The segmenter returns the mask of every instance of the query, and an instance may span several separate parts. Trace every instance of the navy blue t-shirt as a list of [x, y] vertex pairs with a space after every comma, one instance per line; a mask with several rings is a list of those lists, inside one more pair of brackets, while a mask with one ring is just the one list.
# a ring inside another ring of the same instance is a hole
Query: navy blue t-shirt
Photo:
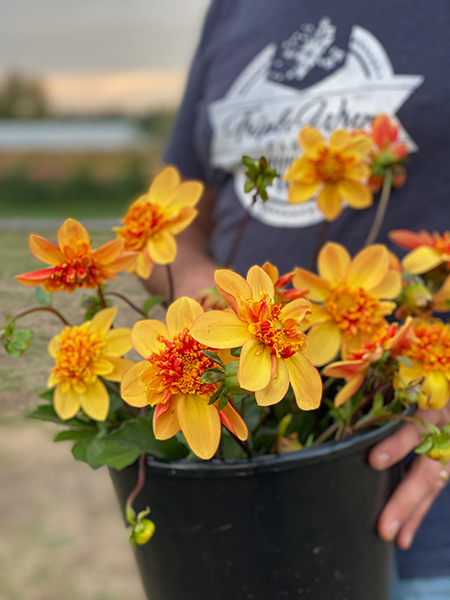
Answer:
[[[245, 209], [252, 197], [243, 193], [244, 171], [240, 160], [244, 153], [258, 159], [263, 154], [281, 174], [298, 154], [298, 131], [310, 123], [327, 136], [335, 128], [366, 128], [376, 114], [387, 113], [400, 124], [400, 133], [411, 154], [406, 185], [393, 193], [379, 241], [387, 243], [387, 231], [399, 228], [443, 231], [450, 228], [450, 4], [449, 0], [279, 0], [213, 0], [206, 19], [202, 37], [193, 62], [185, 95], [164, 160], [177, 166], [185, 177], [200, 178], [214, 187], [216, 197], [210, 253], [223, 265]], [[323, 218], [313, 201], [290, 206], [283, 181], [277, 179], [269, 191], [269, 203], [256, 205], [233, 266], [244, 275], [249, 267], [270, 260], [284, 273], [296, 266], [309, 267], [320, 222]], [[450, 576], [450, 486], [442, 493], [423, 524], [411, 550], [397, 555], [402, 577]], [[360, 212], [349, 208], [328, 228], [327, 239], [341, 242], [353, 253], [362, 247], [375, 214], [376, 205]]]

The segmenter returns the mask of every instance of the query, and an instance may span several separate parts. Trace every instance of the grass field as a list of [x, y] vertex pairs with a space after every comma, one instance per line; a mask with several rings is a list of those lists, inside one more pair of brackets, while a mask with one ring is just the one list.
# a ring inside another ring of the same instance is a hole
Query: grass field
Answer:
[[[21, 416], [24, 409], [37, 404], [37, 392], [44, 391], [51, 361], [46, 350], [49, 338], [60, 330], [60, 323], [52, 315], [41, 313], [23, 318], [23, 326], [33, 327], [35, 334], [29, 349], [20, 359], [13, 359], [0, 347], [0, 532], [0, 600], [145, 600], [137, 569], [107, 471], [103, 468], [94, 472], [86, 464], [75, 462], [70, 451], [70, 443], [53, 444], [52, 440], [57, 429], [49, 424], [26, 420]], [[15, 274], [38, 268], [40, 264], [29, 252], [26, 232], [1, 232], [0, 237], [0, 317], [3, 323], [6, 313], [16, 313], [33, 304], [33, 289], [24, 287], [14, 280]], [[79, 304], [81, 293], [57, 294], [54, 303], [73, 323], [80, 322], [82, 314]], [[125, 273], [110, 288], [124, 292], [134, 298], [139, 305], [147, 296], [139, 281]], [[117, 321], [119, 325], [131, 325], [134, 321], [130, 308], [122, 306]], [[95, 247], [112, 236], [111, 232], [91, 232]], [[49, 240], [56, 241], [56, 232], [38, 232]]]

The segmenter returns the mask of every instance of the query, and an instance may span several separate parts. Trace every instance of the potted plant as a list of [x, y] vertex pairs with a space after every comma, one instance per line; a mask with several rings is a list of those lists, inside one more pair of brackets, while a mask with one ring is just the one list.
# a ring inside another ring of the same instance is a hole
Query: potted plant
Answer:
[[[397, 128], [383, 115], [374, 120], [371, 133], [334, 131], [328, 145], [312, 126], [300, 131], [301, 156], [285, 173], [291, 202], [302, 202], [315, 195], [327, 220], [321, 228], [314, 262], [319, 273], [297, 268], [282, 277], [274, 265], [253, 266], [245, 279], [227, 268], [216, 271], [216, 288], [202, 292], [197, 300], [184, 297], [174, 300], [170, 265], [176, 254], [175, 236], [193, 221], [203, 185], [198, 182], [182, 182], [174, 167], [167, 167], [154, 181], [147, 195], [137, 199], [116, 231], [116, 238], [93, 251], [88, 233], [81, 224], [69, 218], [58, 232], [59, 247], [35, 235], [29, 239], [33, 254], [51, 266], [16, 278], [25, 285], [37, 286], [35, 297], [39, 305], [9, 319], [1, 335], [7, 350], [18, 357], [31, 340], [31, 330], [17, 328], [18, 319], [33, 312], [51, 311], [66, 327], [48, 343], [54, 362], [43, 401], [29, 416], [58, 423], [65, 427], [55, 440], [73, 440], [73, 456], [95, 468], [108, 465], [130, 531], [148, 596], [154, 600], [269, 599], [303, 596], [326, 599], [385, 600], [389, 576], [390, 546], [375, 535], [375, 521], [400, 476], [400, 466], [378, 474], [365, 465], [368, 450], [405, 421], [418, 421], [410, 414], [415, 405], [439, 409], [448, 401], [450, 385], [445, 360], [450, 361], [450, 327], [432, 315], [447, 309], [450, 292], [448, 237], [399, 231], [391, 233], [393, 241], [412, 250], [402, 262], [376, 241], [392, 187], [404, 183], [405, 148], [397, 142]], [[155, 262], [167, 265], [170, 284], [165, 322], [148, 318], [148, 312], [161, 298], [151, 297], [141, 309], [126, 297], [107, 290], [106, 281], [125, 269], [147, 279]], [[363, 209], [372, 203], [371, 188], [382, 187], [377, 215], [366, 246], [352, 258], [342, 244], [324, 242], [327, 222], [339, 217], [344, 199], [352, 208]], [[267, 189], [278, 175], [264, 159], [242, 158], [247, 170], [246, 191], [253, 194], [253, 203], [270, 200]], [[96, 289], [84, 299], [85, 321], [74, 326], [50, 304], [53, 293], [81, 288]], [[450, 456], [450, 426], [438, 427], [422, 421], [424, 441], [416, 451], [446, 463]], [[118, 309], [110, 300], [126, 301], [140, 316], [132, 330], [112, 326]], [[231, 265], [251, 212], [245, 214], [229, 256]], [[133, 347], [143, 357], [136, 363], [126, 356]]]

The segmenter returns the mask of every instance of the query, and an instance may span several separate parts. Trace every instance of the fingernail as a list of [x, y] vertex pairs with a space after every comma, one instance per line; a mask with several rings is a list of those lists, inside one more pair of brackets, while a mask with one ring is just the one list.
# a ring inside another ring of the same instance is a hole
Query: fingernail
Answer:
[[399, 530], [400, 526], [400, 521], [396, 520], [389, 522], [387, 526], [387, 541], [393, 541], [397, 534]]
[[375, 456], [374, 463], [375, 461], [375, 466], [378, 468], [382, 468], [388, 464], [391, 458], [390, 454], [386, 452], [381, 452]]

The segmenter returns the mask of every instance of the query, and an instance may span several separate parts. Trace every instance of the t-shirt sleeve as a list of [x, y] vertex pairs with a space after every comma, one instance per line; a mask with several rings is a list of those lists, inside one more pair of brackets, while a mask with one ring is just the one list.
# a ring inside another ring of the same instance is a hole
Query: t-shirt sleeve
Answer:
[[220, 0], [213, 0], [206, 15], [199, 44], [193, 59], [190, 70], [187, 84], [182, 102], [169, 139], [167, 146], [163, 155], [163, 159], [166, 164], [172, 164], [176, 166], [184, 177], [205, 180], [205, 170], [200, 161], [194, 144], [194, 130], [197, 106], [202, 94], [204, 70], [204, 50], [206, 39], [211, 34], [217, 15]]

